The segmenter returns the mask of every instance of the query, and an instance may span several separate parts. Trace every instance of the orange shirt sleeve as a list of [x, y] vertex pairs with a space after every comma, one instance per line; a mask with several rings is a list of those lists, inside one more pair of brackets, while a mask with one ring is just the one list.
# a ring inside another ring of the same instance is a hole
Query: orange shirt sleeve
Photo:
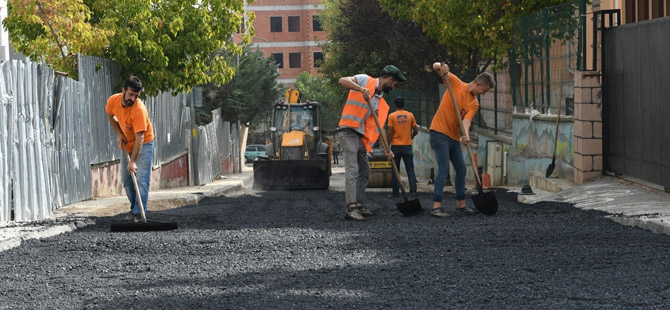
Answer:
[[146, 132], [148, 128], [147, 127], [148, 114], [146, 110], [142, 109], [135, 109], [137, 110], [133, 110], [134, 114], [132, 118], [132, 125], [134, 133], [136, 134], [140, 132]]
[[466, 98], [467, 102], [464, 107], [466, 111], [466, 113], [464, 117], [463, 116], [464, 119], [473, 120], [477, 112], [479, 107], [479, 103], [478, 102], [474, 96], [467, 96], [471, 98], [467, 99]]
[[395, 118], [392, 116], [394, 116], [396, 112], [392, 113], [388, 116], [387, 126], [390, 127], [395, 127]]

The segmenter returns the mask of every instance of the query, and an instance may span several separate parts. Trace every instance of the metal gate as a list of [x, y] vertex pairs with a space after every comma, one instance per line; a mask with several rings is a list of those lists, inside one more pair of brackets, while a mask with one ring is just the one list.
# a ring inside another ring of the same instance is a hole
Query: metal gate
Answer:
[[668, 57], [670, 50], [670, 18], [666, 17], [612, 28], [604, 31], [603, 40], [603, 86], [604, 104], [602, 110], [603, 122], [605, 167], [616, 174], [630, 176], [663, 186], [666, 190], [670, 189], [670, 64]]

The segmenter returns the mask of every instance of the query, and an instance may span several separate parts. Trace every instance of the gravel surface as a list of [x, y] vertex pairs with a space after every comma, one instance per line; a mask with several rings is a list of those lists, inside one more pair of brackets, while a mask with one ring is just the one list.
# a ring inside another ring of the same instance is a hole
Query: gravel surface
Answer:
[[[73, 232], [46, 239], [26, 241], [19, 247], [0, 253], [0, 309], [379, 309], [520, 309], [618, 309], [670, 309], [670, 237], [620, 225], [605, 218], [602, 212], [578, 210], [565, 203], [541, 203], [529, 206], [516, 203], [516, 194], [497, 190], [500, 212], [494, 216], [451, 216], [442, 220], [425, 214], [408, 218], [402, 217], [395, 209], [395, 201], [380, 192], [368, 194], [368, 207], [377, 214], [365, 222], [344, 221], [344, 193], [332, 191], [244, 192], [232, 196], [205, 199], [197, 206], [150, 213], [152, 220], [179, 222], [180, 230], [167, 232], [109, 233], [110, 223], [118, 218], [99, 218], [96, 223]], [[420, 193], [422, 206], [427, 210], [431, 204], [430, 193]], [[445, 194], [446, 205], [454, 206], [453, 195]]]

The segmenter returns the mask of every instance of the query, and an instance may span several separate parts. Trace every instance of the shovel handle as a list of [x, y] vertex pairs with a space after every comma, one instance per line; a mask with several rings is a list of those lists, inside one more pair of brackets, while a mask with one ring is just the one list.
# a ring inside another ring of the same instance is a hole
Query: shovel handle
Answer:
[[[142, 199], [138, 185], [135, 172], [130, 172], [131, 177], [133, 182], [136, 193], [136, 199], [138, 202], [140, 206], [141, 217], [142, 221], [146, 223], [147, 222], [143, 204]], [[128, 152], [124, 152], [126, 156], [128, 163], [130, 162], [130, 157]], [[126, 146], [124, 142], [124, 150], [126, 150]]]
[[[449, 95], [450, 95], [451, 99], [454, 109], [455, 115], [459, 123], [461, 135], [466, 135], [465, 127], [464, 127], [459, 111], [456, 99], [453, 93], [453, 90], [449, 78], [448, 73], [445, 75], [443, 75], [443, 79], [445, 80]], [[477, 188], [480, 193], [483, 192], [481, 182], [474, 159], [470, 145], [467, 142], [465, 145], [470, 159], [473, 172], [476, 179], [477, 184]]]
[[[370, 112], [373, 117], [377, 127], [380, 133], [380, 138], [381, 142], [386, 154], [391, 153], [390, 146], [388, 143], [386, 135], [384, 131], [372, 106], [370, 99], [366, 99], [367, 105], [368, 103], [368, 108]], [[408, 201], [406, 192], [402, 184], [400, 176], [399, 171], [394, 159], [390, 160], [393, 172], [397, 180], [403, 196], [404, 201], [406, 202]]]

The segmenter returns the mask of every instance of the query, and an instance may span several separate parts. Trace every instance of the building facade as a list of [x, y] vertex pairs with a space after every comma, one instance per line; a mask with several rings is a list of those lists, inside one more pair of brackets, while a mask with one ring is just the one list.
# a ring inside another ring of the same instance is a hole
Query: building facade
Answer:
[[252, 39], [252, 47], [258, 48], [265, 53], [266, 57], [273, 57], [279, 66], [280, 77], [278, 82], [291, 85], [295, 82], [297, 76], [304, 71], [317, 75], [320, 64], [323, 60], [323, 54], [319, 43], [326, 41], [326, 34], [321, 25], [319, 18], [320, 13], [324, 8], [321, 0], [257, 0], [250, 5], [246, 5], [246, 11], [254, 11], [256, 16], [254, 23], [255, 35]]

